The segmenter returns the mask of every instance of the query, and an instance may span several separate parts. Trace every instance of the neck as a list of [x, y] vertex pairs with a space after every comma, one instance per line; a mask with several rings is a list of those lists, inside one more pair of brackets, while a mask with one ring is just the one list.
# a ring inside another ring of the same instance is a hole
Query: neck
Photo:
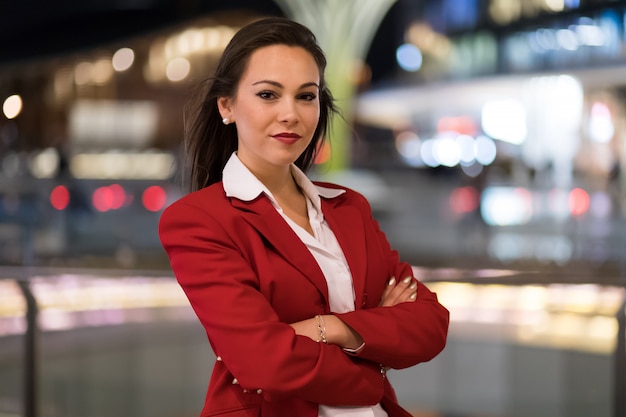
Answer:
[[299, 187], [295, 181], [289, 170], [286, 175], [271, 178], [261, 179], [261, 180], [274, 196], [278, 197], [279, 196], [296, 192], [300, 193]]
[[276, 196], [295, 191], [299, 189], [291, 173], [291, 170], [289, 166], [283, 167], [281, 166], [271, 170], [255, 171], [251, 170], [256, 177], [267, 187], [272, 194]]

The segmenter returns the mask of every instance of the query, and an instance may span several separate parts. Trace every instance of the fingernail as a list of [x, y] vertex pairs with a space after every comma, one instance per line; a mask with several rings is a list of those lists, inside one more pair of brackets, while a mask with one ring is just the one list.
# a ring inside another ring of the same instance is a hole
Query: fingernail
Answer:
[[407, 277], [403, 279], [403, 283], [408, 284], [410, 283], [412, 278], [411, 276], [407, 276]]
[[390, 286], [394, 285], [396, 281], [395, 277], [391, 277], [391, 278], [388, 283], [389, 287]]
[[417, 288], [417, 282], [413, 282], [409, 287], [409, 289], [414, 290]]
[[409, 299], [411, 300], [415, 300], [417, 295], [416, 292], [412, 292], [414, 293], [410, 294]]

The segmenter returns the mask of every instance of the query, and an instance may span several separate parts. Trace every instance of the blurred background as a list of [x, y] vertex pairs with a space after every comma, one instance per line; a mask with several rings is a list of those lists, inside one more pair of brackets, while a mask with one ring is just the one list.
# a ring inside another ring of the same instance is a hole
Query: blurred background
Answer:
[[626, 181], [626, 0], [229, 0], [82, 0], [0, 2], [0, 417], [192, 417], [199, 414], [214, 358], [202, 330], [173, 276], [158, 239], [157, 224], [162, 209], [187, 192], [181, 150], [183, 105], [199, 82], [209, 77], [225, 45], [240, 26], [264, 16], [287, 16], [311, 26], [329, 57], [328, 79], [347, 122], [335, 124], [331, 146], [323, 152], [311, 175], [362, 191], [391, 243], [451, 312], [450, 338], [445, 351], [431, 362], [389, 374], [402, 404], [419, 417], [626, 417]]

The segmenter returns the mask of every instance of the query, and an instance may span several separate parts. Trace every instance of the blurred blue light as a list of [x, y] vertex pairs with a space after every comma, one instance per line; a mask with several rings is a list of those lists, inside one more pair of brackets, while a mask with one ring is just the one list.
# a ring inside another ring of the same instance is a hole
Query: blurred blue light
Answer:
[[416, 72], [421, 68], [422, 64], [422, 54], [420, 50], [414, 45], [410, 44], [403, 44], [397, 48], [396, 53], [396, 58], [399, 66], [406, 71], [412, 72]]
[[422, 144], [420, 155], [423, 162], [430, 167], [438, 167], [440, 164], [438, 160], [434, 156], [434, 146], [437, 140], [433, 139], [426, 139]]
[[482, 135], [476, 138], [475, 143], [476, 160], [481, 164], [487, 166], [494, 162], [496, 157], [497, 149], [494, 141], [490, 138]]

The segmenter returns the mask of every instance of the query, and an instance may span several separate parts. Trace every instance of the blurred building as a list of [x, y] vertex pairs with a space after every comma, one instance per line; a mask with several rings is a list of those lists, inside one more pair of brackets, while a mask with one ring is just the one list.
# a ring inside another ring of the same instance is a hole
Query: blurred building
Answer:
[[[433, 195], [432, 200], [417, 199], [433, 208], [439, 221], [415, 214], [440, 228], [440, 238], [389, 222], [389, 234], [415, 263], [437, 265], [455, 260], [462, 264], [478, 257], [481, 263], [537, 262], [539, 257], [551, 264], [591, 263], [595, 266], [610, 263], [615, 276], [619, 261], [613, 224], [622, 217], [623, 193], [622, 184], [624, 136], [623, 110], [625, 37], [623, 3], [612, 1], [398, 1], [385, 17], [354, 80], [358, 89], [351, 166], [355, 172], [338, 177], [364, 190], [379, 213], [395, 211], [382, 191], [390, 180], [399, 187], [426, 188], [414, 196]], [[161, 254], [153, 226], [161, 209], [183, 192], [179, 150], [182, 137], [182, 112], [190, 89], [210, 74], [221, 50], [237, 28], [260, 15], [283, 14], [274, 2], [140, 2], [101, 5], [87, 1], [79, 9], [30, 1], [9, 7], [2, 17], [7, 48], [0, 61], [0, 95], [5, 109], [0, 123], [3, 201], [1, 214], [7, 229], [3, 256], [9, 263], [22, 263], [22, 254], [12, 242], [18, 222], [33, 222], [33, 248], [37, 258], [49, 262], [57, 256], [122, 253], [122, 262], [133, 263], [131, 254]], [[455, 225], [472, 229], [478, 242], [470, 254], [458, 242]], [[443, 177], [448, 178], [439, 197], [427, 188]], [[524, 235], [534, 227], [546, 228], [547, 236]], [[390, 172], [415, 173], [395, 179]], [[539, 255], [531, 247], [550, 247]], [[594, 225], [606, 224], [604, 234]]]

